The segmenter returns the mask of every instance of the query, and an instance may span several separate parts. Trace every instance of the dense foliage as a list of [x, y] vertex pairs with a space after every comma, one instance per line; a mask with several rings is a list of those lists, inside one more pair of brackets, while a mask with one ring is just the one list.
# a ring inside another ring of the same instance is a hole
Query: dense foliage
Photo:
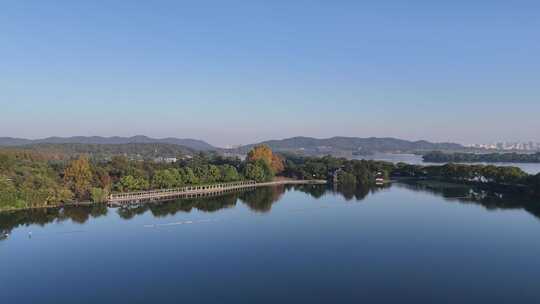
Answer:
[[250, 161], [246, 166], [245, 171], [245, 175], [247, 179], [253, 180], [257, 182], [263, 182], [270, 181], [274, 177], [274, 173], [272, 169], [268, 163], [261, 159], [259, 159], [254, 161]]
[[0, 208], [7, 208], [36, 207], [73, 199], [73, 194], [66, 185], [63, 184], [61, 175], [42, 155], [34, 153], [26, 152], [7, 151], [0, 154]]
[[448, 164], [440, 166], [429, 166], [413, 165], [402, 163], [394, 164], [386, 162], [369, 160], [349, 160], [342, 158], [336, 158], [328, 156], [320, 158], [310, 157], [300, 157], [288, 154], [285, 160], [285, 176], [302, 179], [335, 179], [339, 185], [350, 185], [363, 186], [373, 184], [379, 173], [386, 179], [391, 178], [408, 178], [442, 180], [463, 183], [472, 183], [488, 185], [509, 186], [525, 190], [540, 195], [540, 174], [534, 175], [529, 175], [516, 167], [505, 166]]
[[287, 155], [285, 161], [285, 166], [284, 175], [294, 178], [303, 179], [332, 179], [336, 176], [339, 183], [343, 183], [369, 184], [374, 183], [376, 177], [379, 173], [388, 178], [394, 167], [393, 163], [369, 160], [350, 160], [343, 158], [337, 158], [329, 156], [321, 157], [301, 157], [293, 155]]
[[254, 147], [247, 155], [247, 162], [255, 162], [261, 160], [265, 162], [271, 169], [274, 174], [280, 173], [284, 170], [283, 159], [278, 155], [273, 153], [269, 147], [265, 145], [260, 145]]
[[114, 156], [110, 159], [96, 159], [81, 155], [71, 159], [58, 159], [47, 153], [41, 153], [32, 151], [7, 149], [0, 151], [0, 209], [40, 207], [55, 205], [63, 202], [91, 200], [95, 202], [104, 202], [110, 192], [117, 192], [143, 190], [154, 188], [169, 188], [187, 185], [237, 181], [244, 179], [243, 170], [247, 166], [237, 158], [226, 158], [217, 156], [213, 154], [202, 153], [173, 163], [162, 163], [149, 160], [132, 160], [125, 156]]
[[93, 159], [110, 159], [116, 155], [123, 155], [134, 160], [153, 160], [157, 158], [169, 157], [180, 158], [186, 155], [194, 155], [195, 151], [186, 147], [174, 144], [160, 143], [136, 143], [114, 144], [64, 143], [41, 143], [22, 146], [17, 148], [19, 150], [27, 150], [31, 152], [38, 152], [42, 154], [47, 154], [57, 159], [66, 159], [83, 154], [89, 155]]
[[462, 181], [486, 183], [509, 184], [525, 184], [530, 177], [527, 173], [523, 172], [520, 168], [508, 166], [478, 165], [474, 165], [454, 164], [452, 163], [440, 166], [423, 166], [398, 163], [393, 171], [393, 175], [404, 177], [429, 178], [436, 178], [455, 181]]
[[25, 208], [51, 206], [63, 202], [91, 200], [95, 202], [105, 202], [110, 192], [121, 192], [179, 187], [186, 185], [207, 184], [219, 182], [229, 182], [247, 179], [259, 182], [271, 181], [276, 175], [299, 179], [323, 179], [335, 182], [340, 186], [346, 186], [352, 191], [374, 184], [376, 177], [393, 178], [437, 179], [453, 182], [486, 184], [517, 187], [540, 195], [540, 175], [529, 175], [515, 167], [498, 167], [494, 166], [449, 164], [441, 166], [423, 166], [368, 160], [350, 160], [328, 156], [322, 157], [302, 157], [295, 155], [275, 155], [266, 145], [254, 148], [245, 161], [230, 157], [224, 157], [211, 153], [198, 153], [191, 157], [185, 157], [173, 163], [157, 162], [153, 160], [134, 160], [122, 155], [105, 158], [88, 157], [84, 154], [65, 159], [51, 154], [26, 150], [0, 149], [0, 209]]
[[424, 155], [423, 160], [427, 162], [498, 162], [515, 162], [532, 163], [536, 163], [540, 162], [540, 152], [532, 154], [516, 153], [490, 153], [486, 154], [464, 153], [446, 153], [438, 151], [434, 151]]

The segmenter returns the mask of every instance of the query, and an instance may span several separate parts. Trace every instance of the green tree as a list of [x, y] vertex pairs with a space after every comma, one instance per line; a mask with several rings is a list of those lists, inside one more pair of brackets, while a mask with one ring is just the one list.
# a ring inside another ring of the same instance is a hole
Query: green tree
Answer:
[[119, 155], [117, 155], [112, 157], [110, 165], [111, 167], [111, 171], [112, 175], [118, 178], [127, 174], [129, 167], [129, 161], [127, 157]]
[[68, 202], [73, 200], [74, 196], [73, 192], [69, 189], [67, 187], [61, 186], [57, 188], [56, 189], [56, 195], [55, 193], [56, 201], [54, 202]]
[[246, 165], [245, 171], [245, 175], [247, 179], [253, 180], [257, 182], [263, 182], [270, 181], [274, 178], [273, 171], [268, 163], [262, 159], [258, 159], [257, 161], [251, 162]]
[[211, 182], [209, 183], [220, 181], [221, 177], [221, 172], [219, 168], [215, 165], [209, 165], [208, 168], [207, 178], [207, 182]]
[[107, 202], [108, 195], [108, 191], [105, 189], [93, 187], [90, 192], [92, 201], [96, 203], [103, 203]]
[[529, 177], [529, 179], [528, 183], [532, 189], [533, 193], [539, 196], [540, 196], [540, 173], [537, 174]]
[[15, 186], [11, 180], [5, 176], [0, 175], [0, 209], [5, 208], [20, 208], [25, 206], [24, 202], [19, 199], [17, 190]]
[[199, 179], [191, 168], [187, 167], [187, 168], [180, 169], [182, 178], [185, 183], [188, 184], [194, 185], [199, 183]]
[[221, 181], [225, 182], [229, 182], [236, 181], [240, 180], [240, 176], [236, 168], [230, 165], [225, 165], [221, 166]]
[[351, 173], [346, 172], [342, 171], [344, 172], [340, 172], [338, 176], [338, 182], [340, 185], [355, 186], [356, 186], [357, 182], [357, 179], [355, 175]]
[[149, 188], [149, 184], [147, 180], [141, 177], [135, 177], [131, 175], [127, 175], [127, 176], [122, 177], [119, 182], [119, 187], [118, 187], [120, 191], [135, 191], [144, 190]]
[[153, 187], [158, 188], [172, 188], [176, 186], [178, 182], [178, 179], [173, 172], [174, 171], [178, 172], [174, 169], [166, 169], [164, 170], [160, 170], [156, 171], [154, 176], [152, 182]]

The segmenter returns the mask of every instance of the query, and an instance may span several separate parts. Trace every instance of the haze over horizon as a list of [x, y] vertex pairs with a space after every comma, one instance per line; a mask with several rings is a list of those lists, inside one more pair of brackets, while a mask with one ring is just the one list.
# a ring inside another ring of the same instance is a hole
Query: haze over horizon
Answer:
[[44, 2], [13, 2], [1, 5], [0, 91], [0, 136], [35, 138], [54, 136], [130, 136], [141, 134], [151, 137], [170, 137], [202, 139], [216, 146], [243, 144], [295, 136], [325, 137], [340, 136], [363, 137], [392, 137], [410, 140], [427, 140], [435, 142], [484, 143], [499, 141], [540, 141], [540, 70], [538, 29], [540, 25], [540, 4], [533, 1], [514, 3], [503, 1], [460, 1], [431, 3], [424, 1], [390, 1], [374, 3], [343, 2], [339, 5], [315, 1], [231, 2], [224, 3], [201, 1], [180, 4], [172, 1], [133, 4], [127, 1], [103, 4], [66, 1]]
[[[298, 138], [302, 137], [304, 138], [327, 139], [339, 137], [360, 138], [391, 138], [413, 142], [422, 141], [427, 141], [433, 143], [452, 143], [461, 144], [467, 147], [468, 143], [453, 142], [445, 141], [431, 141], [423, 139], [414, 139], [391, 137], [383, 136], [379, 137], [371, 136], [362, 137], [354, 136], [342, 136], [338, 135], [326, 137], [306, 136], [301, 135], [278, 138], [273, 138], [261, 139], [256, 141], [236, 144], [228, 144], [222, 145], [216, 144], [202, 138], [193, 138], [178, 136], [152, 137], [141, 134], [134, 134], [136, 135], [122, 136], [113, 135], [109, 136], [96, 135], [84, 136], [77, 135], [71, 136], [50, 136], [35, 138], [31, 138], [13, 137], [17, 139], [40, 140], [55, 138], [62, 138], [71, 139], [74, 137], [86, 137], [87, 139], [92, 137], [109, 138], [118, 137], [124, 139], [124, 138], [143, 137], [156, 140], [163, 139], [171, 139], [190, 140], [201, 141], [217, 148], [231, 148], [239, 146], [256, 144], [268, 141], [279, 141], [294, 138]], [[0, 139], [5, 138], [14, 138], [10, 136], [0, 136]], [[480, 143], [483, 144], [492, 144], [496, 142], [490, 143]], [[523, 142], [529, 142], [528, 140]], [[83, 143], [82, 141], [77, 143]]]

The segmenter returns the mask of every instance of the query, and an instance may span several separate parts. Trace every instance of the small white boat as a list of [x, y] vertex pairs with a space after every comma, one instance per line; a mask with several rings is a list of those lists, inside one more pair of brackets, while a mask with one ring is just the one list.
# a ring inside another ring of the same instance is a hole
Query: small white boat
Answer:
[[382, 173], [378, 171], [377, 176], [375, 179], [375, 183], [377, 186], [381, 186], [385, 184], [385, 180]]

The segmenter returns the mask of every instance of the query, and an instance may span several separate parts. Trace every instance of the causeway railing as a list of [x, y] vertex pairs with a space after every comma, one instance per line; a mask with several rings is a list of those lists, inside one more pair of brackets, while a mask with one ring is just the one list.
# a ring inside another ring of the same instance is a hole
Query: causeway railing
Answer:
[[141, 191], [121, 193], [113, 193], [109, 195], [108, 202], [121, 202], [141, 200], [155, 198], [160, 198], [186, 194], [192, 194], [212, 192], [218, 192], [228, 190], [244, 188], [256, 186], [257, 182], [249, 180], [251, 181], [244, 181], [203, 185], [194, 185], [168, 189], [160, 189], [145, 191]]
[[258, 183], [254, 181], [249, 180], [235, 182], [210, 184], [206, 185], [193, 185], [169, 189], [159, 189], [153, 190], [122, 193], [111, 193], [108, 199], [108, 203], [117, 205], [124, 203], [151, 200], [156, 200], [177, 197], [196, 197], [224, 192], [237, 189], [249, 188], [263, 186], [286, 184], [324, 184], [327, 182], [323, 180], [279, 180], [275, 181]]

